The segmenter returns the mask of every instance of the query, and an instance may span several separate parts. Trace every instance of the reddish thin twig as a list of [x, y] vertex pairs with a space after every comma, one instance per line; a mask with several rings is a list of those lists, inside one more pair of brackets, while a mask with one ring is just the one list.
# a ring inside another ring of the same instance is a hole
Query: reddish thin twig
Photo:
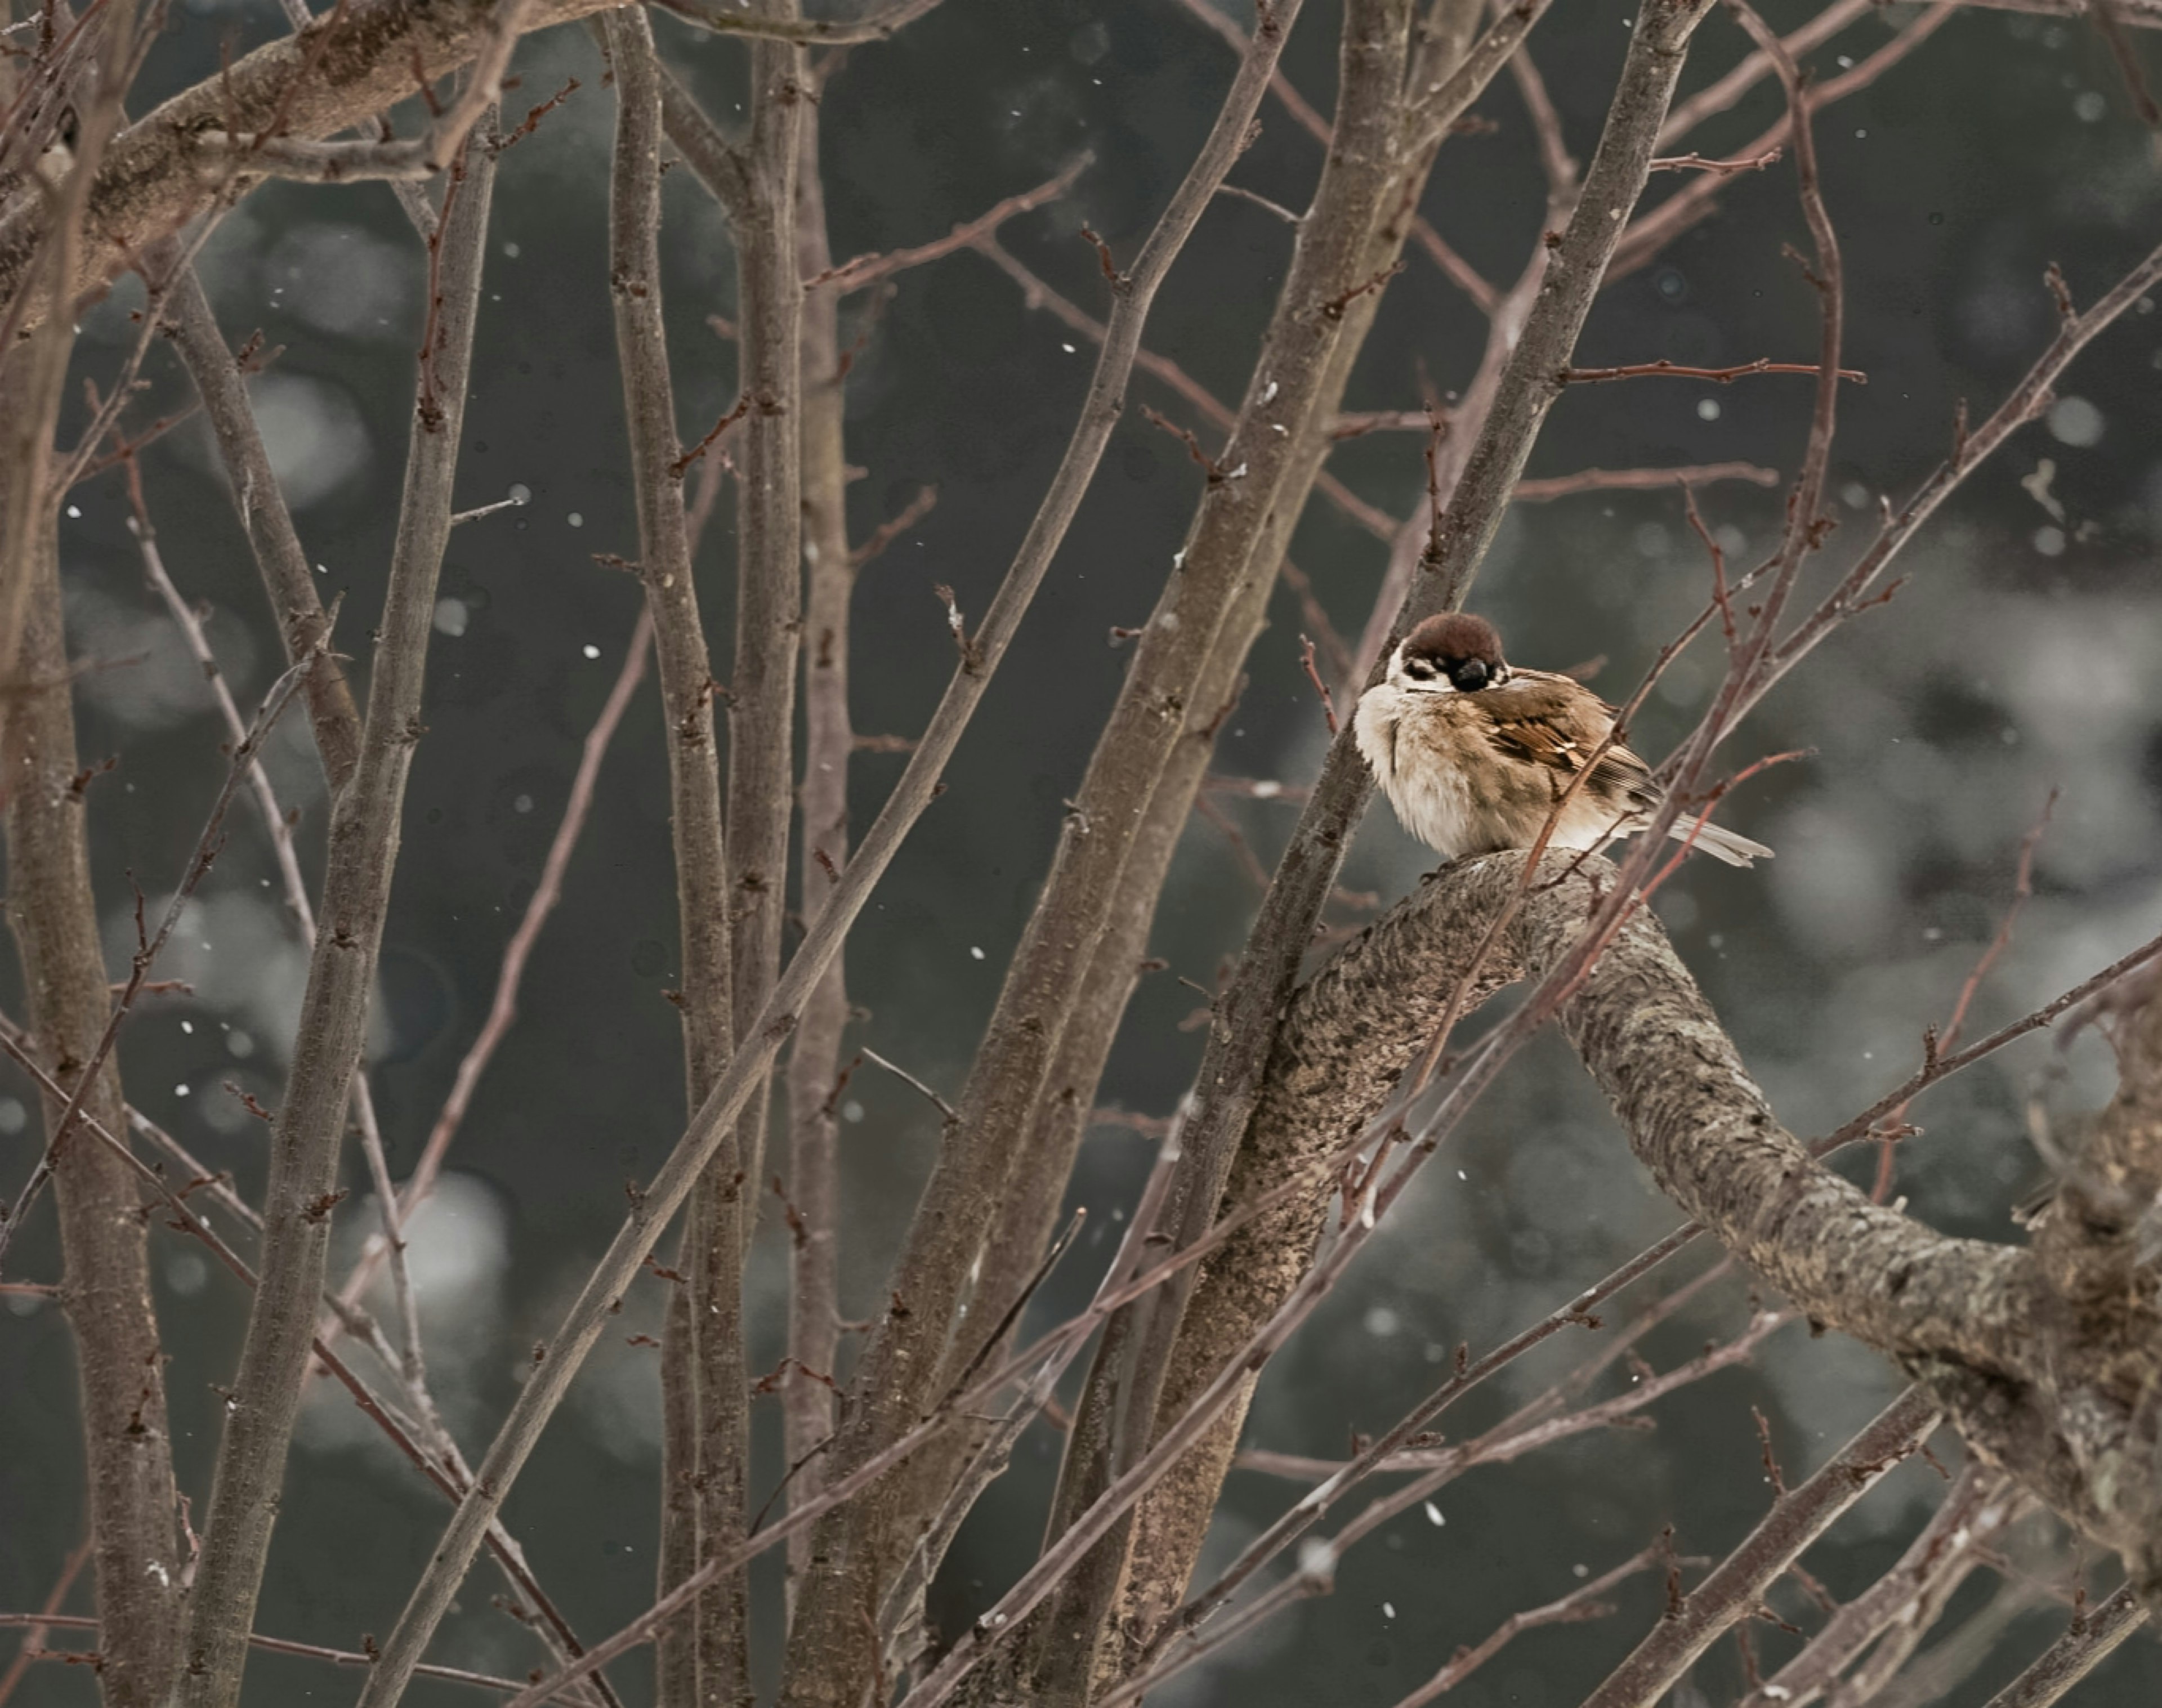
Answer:
[[1709, 158], [1695, 152], [1683, 155], [1655, 159], [1649, 163], [1649, 170], [1700, 170], [1724, 178], [1767, 169], [1783, 157], [1783, 147], [1775, 146], [1753, 155], [1723, 159]]
[[1777, 470], [1744, 462], [1731, 462], [1711, 464], [1613, 470], [1594, 467], [1569, 475], [1519, 480], [1512, 495], [1517, 503], [1538, 503], [1586, 492], [1622, 490], [1660, 490], [1677, 485], [1688, 486], [1739, 480], [1762, 488], [1775, 487], [1780, 480]]
[[26, 1629], [22, 1646], [4, 1675], [0, 1675], [0, 1705], [7, 1703], [33, 1660], [33, 1652], [41, 1645], [47, 1627], [71, 1622], [59, 1616], [59, 1611], [94, 1549], [95, 1536], [87, 1533], [67, 1557], [39, 1614], [0, 1616], [0, 1624], [23, 1624]]
[[1319, 698], [1329, 732], [1332, 738], [1337, 734], [1339, 727], [1330, 691], [1319, 672], [1316, 665], [1315, 644], [1310, 637], [1302, 632], [1300, 638], [1302, 666]]
[[927, 484], [920, 487], [916, 494], [902, 509], [876, 528], [849, 553], [851, 567], [859, 570], [882, 555], [900, 535], [918, 524], [935, 507], [938, 494], [937, 487]]
[[[2037, 820], [2022, 838], [2011, 899], [1996, 932], [1961, 985], [1950, 1016], [1941, 1032], [1933, 1026], [1924, 1033], [1924, 1064], [1931, 1063], [1956, 1044], [1978, 989], [2008, 945], [2016, 921], [2031, 894], [2034, 857], [2039, 840], [2048, 828], [2059, 795], [2058, 790], [2051, 787]], [[1893, 1180], [1898, 1130], [1904, 1127], [1908, 1105], [1904, 1102], [1888, 1113], [1883, 1124], [1888, 1130], [1880, 1140], [1877, 1173], [1871, 1195], [1879, 1204], [1888, 1199]]]
[[1093, 154], [1084, 151], [1068, 162], [1056, 175], [1032, 189], [1005, 198], [973, 220], [956, 223], [946, 237], [912, 248], [858, 256], [805, 280], [805, 289], [828, 287], [847, 293], [973, 246], [979, 238], [1018, 217], [1061, 198], [1094, 160]]
[[[1595, 384], [1642, 377], [1667, 377], [1692, 379], [1724, 384], [1741, 378], [1762, 374], [1792, 374], [1816, 375], [1822, 372], [1819, 364], [1812, 363], [1780, 363], [1761, 358], [1750, 363], [1719, 369], [1679, 364], [1663, 358], [1653, 362], [1601, 368], [1564, 368], [1556, 376], [1560, 384]], [[1859, 384], [1867, 383], [1865, 372], [1841, 368], [1838, 377]]]
[[[618, 677], [584, 742], [578, 768], [534, 894], [504, 952], [488, 1018], [460, 1063], [454, 1080], [418, 1161], [399, 1195], [399, 1219], [408, 1220], [431, 1192], [448, 1147], [468, 1110], [477, 1084], [516, 1016], [524, 971], [540, 932], [560, 899], [564, 876], [593, 803], [600, 768], [614, 734], [645, 672], [653, 627], [650, 612], [642, 603]], [[339, 1294], [348, 1305], [358, 1301], [388, 1250], [380, 1233], [370, 1235]]]
[[1608, 1617], [1616, 1610], [1598, 1598], [1619, 1583], [1664, 1559], [1663, 1549], [1656, 1543], [1552, 1602], [1512, 1614], [1477, 1644], [1462, 1648], [1428, 1680], [1400, 1700], [1395, 1708], [1419, 1708], [1450, 1690], [1522, 1632], [1541, 1627]]
[[727, 431], [749, 413], [754, 400], [749, 392], [741, 394], [734, 405], [719, 417], [714, 425], [696, 445], [685, 451], [669, 465], [670, 473], [679, 480]]

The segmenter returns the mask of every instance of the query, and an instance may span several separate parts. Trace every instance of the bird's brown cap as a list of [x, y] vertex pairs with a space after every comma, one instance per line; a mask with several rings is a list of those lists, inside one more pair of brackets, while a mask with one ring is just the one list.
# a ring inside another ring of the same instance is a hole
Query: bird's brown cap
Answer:
[[1445, 671], [1462, 661], [1476, 661], [1486, 665], [1490, 673], [1498, 673], [1504, 663], [1501, 639], [1494, 625], [1480, 616], [1461, 613], [1451, 613], [1429, 618], [1416, 627], [1403, 644], [1406, 657], [1421, 656], [1440, 663]]

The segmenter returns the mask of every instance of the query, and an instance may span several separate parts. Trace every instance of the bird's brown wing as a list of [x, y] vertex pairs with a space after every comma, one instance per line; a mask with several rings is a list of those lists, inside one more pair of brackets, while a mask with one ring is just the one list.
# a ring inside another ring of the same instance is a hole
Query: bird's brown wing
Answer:
[[1593, 769], [1585, 786], [1595, 797], [1616, 802], [1640, 802], [1647, 792], [1649, 769], [1636, 754], [1617, 743], [1599, 750], [1612, 728], [1616, 710], [1570, 677], [1520, 669], [1501, 687], [1480, 692], [1475, 697], [1487, 714], [1489, 742], [1502, 758], [1533, 763], [1552, 773], [1558, 794], [1589, 761]]

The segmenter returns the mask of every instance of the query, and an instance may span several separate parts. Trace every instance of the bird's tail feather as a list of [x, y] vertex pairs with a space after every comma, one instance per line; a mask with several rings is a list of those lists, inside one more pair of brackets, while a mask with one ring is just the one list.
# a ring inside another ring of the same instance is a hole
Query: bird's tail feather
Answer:
[[1668, 833], [1675, 840], [1684, 842], [1730, 864], [1739, 867], [1750, 867], [1757, 859], [1774, 857], [1771, 849], [1711, 823], [1682, 818]]

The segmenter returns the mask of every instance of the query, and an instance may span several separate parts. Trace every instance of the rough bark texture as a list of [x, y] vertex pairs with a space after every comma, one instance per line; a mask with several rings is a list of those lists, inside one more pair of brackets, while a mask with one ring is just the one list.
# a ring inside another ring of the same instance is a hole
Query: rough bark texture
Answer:
[[[855, 574], [847, 529], [844, 395], [838, 324], [838, 293], [828, 286], [804, 294], [800, 350], [802, 541], [807, 587], [802, 655], [805, 759], [801, 793], [800, 896], [807, 914], [822, 907], [833, 886], [828, 867], [845, 864], [849, 849], [848, 782], [854, 736], [849, 706], [849, 619]], [[833, 1376], [838, 1339], [835, 1084], [848, 1009], [843, 957], [838, 956], [810, 997], [792, 1042], [786, 1081], [789, 1150], [786, 1181], [793, 1241], [788, 1324], [789, 1370], [783, 1391], [785, 1460], [794, 1470], [791, 1499], [812, 1499], [826, 1484], [823, 1455], [815, 1452], [833, 1428], [833, 1389], [816, 1377]], [[798, 170], [797, 256], [802, 278], [817, 278], [832, 267], [818, 150], [818, 105], [805, 102], [800, 108], [803, 132]], [[791, 1591], [809, 1555], [807, 1531], [789, 1541]]]
[[[2121, 1032], [2124, 1084], [2069, 1178], [2069, 1198], [2031, 1251], [1944, 1235], [1866, 1197], [1783, 1128], [1649, 911], [1638, 908], [1559, 1009], [1559, 1024], [1615, 1106], [1633, 1152], [1668, 1195], [1818, 1324], [1852, 1334], [1914, 1374], [1975, 1449], [2097, 1540], [2120, 1553], [2146, 1595], [2154, 1581], [2151, 1434], [2162, 1344], [2154, 1314], [2154, 1264], [2139, 1260], [2142, 1224], [2152, 1241], [2155, 1189], [2146, 1160], [2162, 1133], [2162, 1004], [2142, 1007]], [[1424, 1038], [1420, 991], [1447, 992], [1523, 878], [1524, 855], [1509, 852], [1446, 866], [1340, 954], [1292, 1003], [1256, 1116], [1281, 1099], [1319, 1135], [1379, 1106], [1391, 1069]], [[1541, 978], [1573, 950], [1614, 875], [1608, 862], [1553, 854], [1496, 943], [1483, 980]], [[1237, 1272], [1227, 1260], [1209, 1265], [1188, 1322], [1255, 1321], [1272, 1310], [1282, 1279]], [[1190, 1516], [1214, 1505], [1198, 1489], [1178, 1496]], [[1321, 1152], [1319, 1140], [1287, 1152], [1280, 1168]]]
[[[618, 116], [610, 204], [610, 280], [640, 534], [640, 575], [655, 627], [657, 674], [666, 722], [682, 963], [680, 998], [688, 1103], [694, 1109], [708, 1095], [730, 1058], [733, 1038], [730, 895], [717, 754], [713, 676], [696, 589], [679, 468], [678, 433], [663, 323], [660, 253], [662, 76], [645, 14], [629, 9], [608, 14], [604, 36], [616, 76]], [[723, 1145], [699, 1178], [686, 1219], [663, 1336], [662, 1529], [656, 1588], [666, 1594], [697, 1566], [708, 1517], [744, 1511], [749, 1400], [739, 1327], [744, 1173], [733, 1143]], [[667, 1708], [734, 1700], [747, 1672], [746, 1598], [741, 1578], [702, 1595], [691, 1616], [665, 1628], [658, 1639], [659, 1700]]]
[[400, 833], [405, 783], [422, 728], [418, 716], [438, 577], [447, 536], [495, 163], [487, 148], [469, 148], [440, 232], [440, 273], [431, 351], [423, 355], [400, 514], [358, 763], [333, 807], [317, 939], [298, 1025], [295, 1058], [271, 1139], [259, 1280], [220, 1448], [180, 1676], [180, 1700], [194, 1708], [224, 1708], [238, 1700], [252, 1619], [312, 1340], [313, 1314], [322, 1289], [346, 1110], [360, 1052]]
[[[749, 47], [749, 125], [739, 150], [745, 160], [747, 196], [734, 222], [737, 258], [739, 384], [748, 409], [737, 438], [737, 598], [734, 660], [728, 693], [729, 753], [727, 804], [733, 896], [734, 1002], [738, 1039], [755, 1020], [778, 974], [794, 782], [791, 744], [798, 640], [802, 626], [799, 336], [803, 294], [796, 236], [798, 165], [807, 76], [802, 48], [793, 43], [755, 39]], [[742, 1166], [749, 1182], [760, 1179], [766, 1101], [762, 1094], [749, 1107], [739, 1132]], [[795, 0], [761, 0], [760, 15], [794, 18]]]
[[[102, 1657], [102, 1690], [112, 1708], [149, 1708], [161, 1702], [178, 1642], [183, 1569], [159, 1339], [149, 1283], [146, 1220], [134, 1213], [141, 1189], [124, 1164], [78, 1123], [57, 1157], [55, 1185], [63, 1261], [61, 1298], [76, 1350]], [[4, 756], [9, 921], [22, 956], [30, 1030], [56, 1081], [71, 1094], [106, 1026], [112, 1007], [88, 865], [86, 780], [78, 769], [59, 577], [56, 508], [44, 504], [21, 533], [29, 554], [4, 570], [24, 582], [19, 654], [6, 710]], [[126, 1122], [117, 1062], [107, 1057], [82, 1105], [81, 1115], [118, 1133]], [[17, 362], [0, 367], [0, 415], [20, 405]], [[47, 1096], [43, 1108], [50, 1124], [65, 1107]]]

